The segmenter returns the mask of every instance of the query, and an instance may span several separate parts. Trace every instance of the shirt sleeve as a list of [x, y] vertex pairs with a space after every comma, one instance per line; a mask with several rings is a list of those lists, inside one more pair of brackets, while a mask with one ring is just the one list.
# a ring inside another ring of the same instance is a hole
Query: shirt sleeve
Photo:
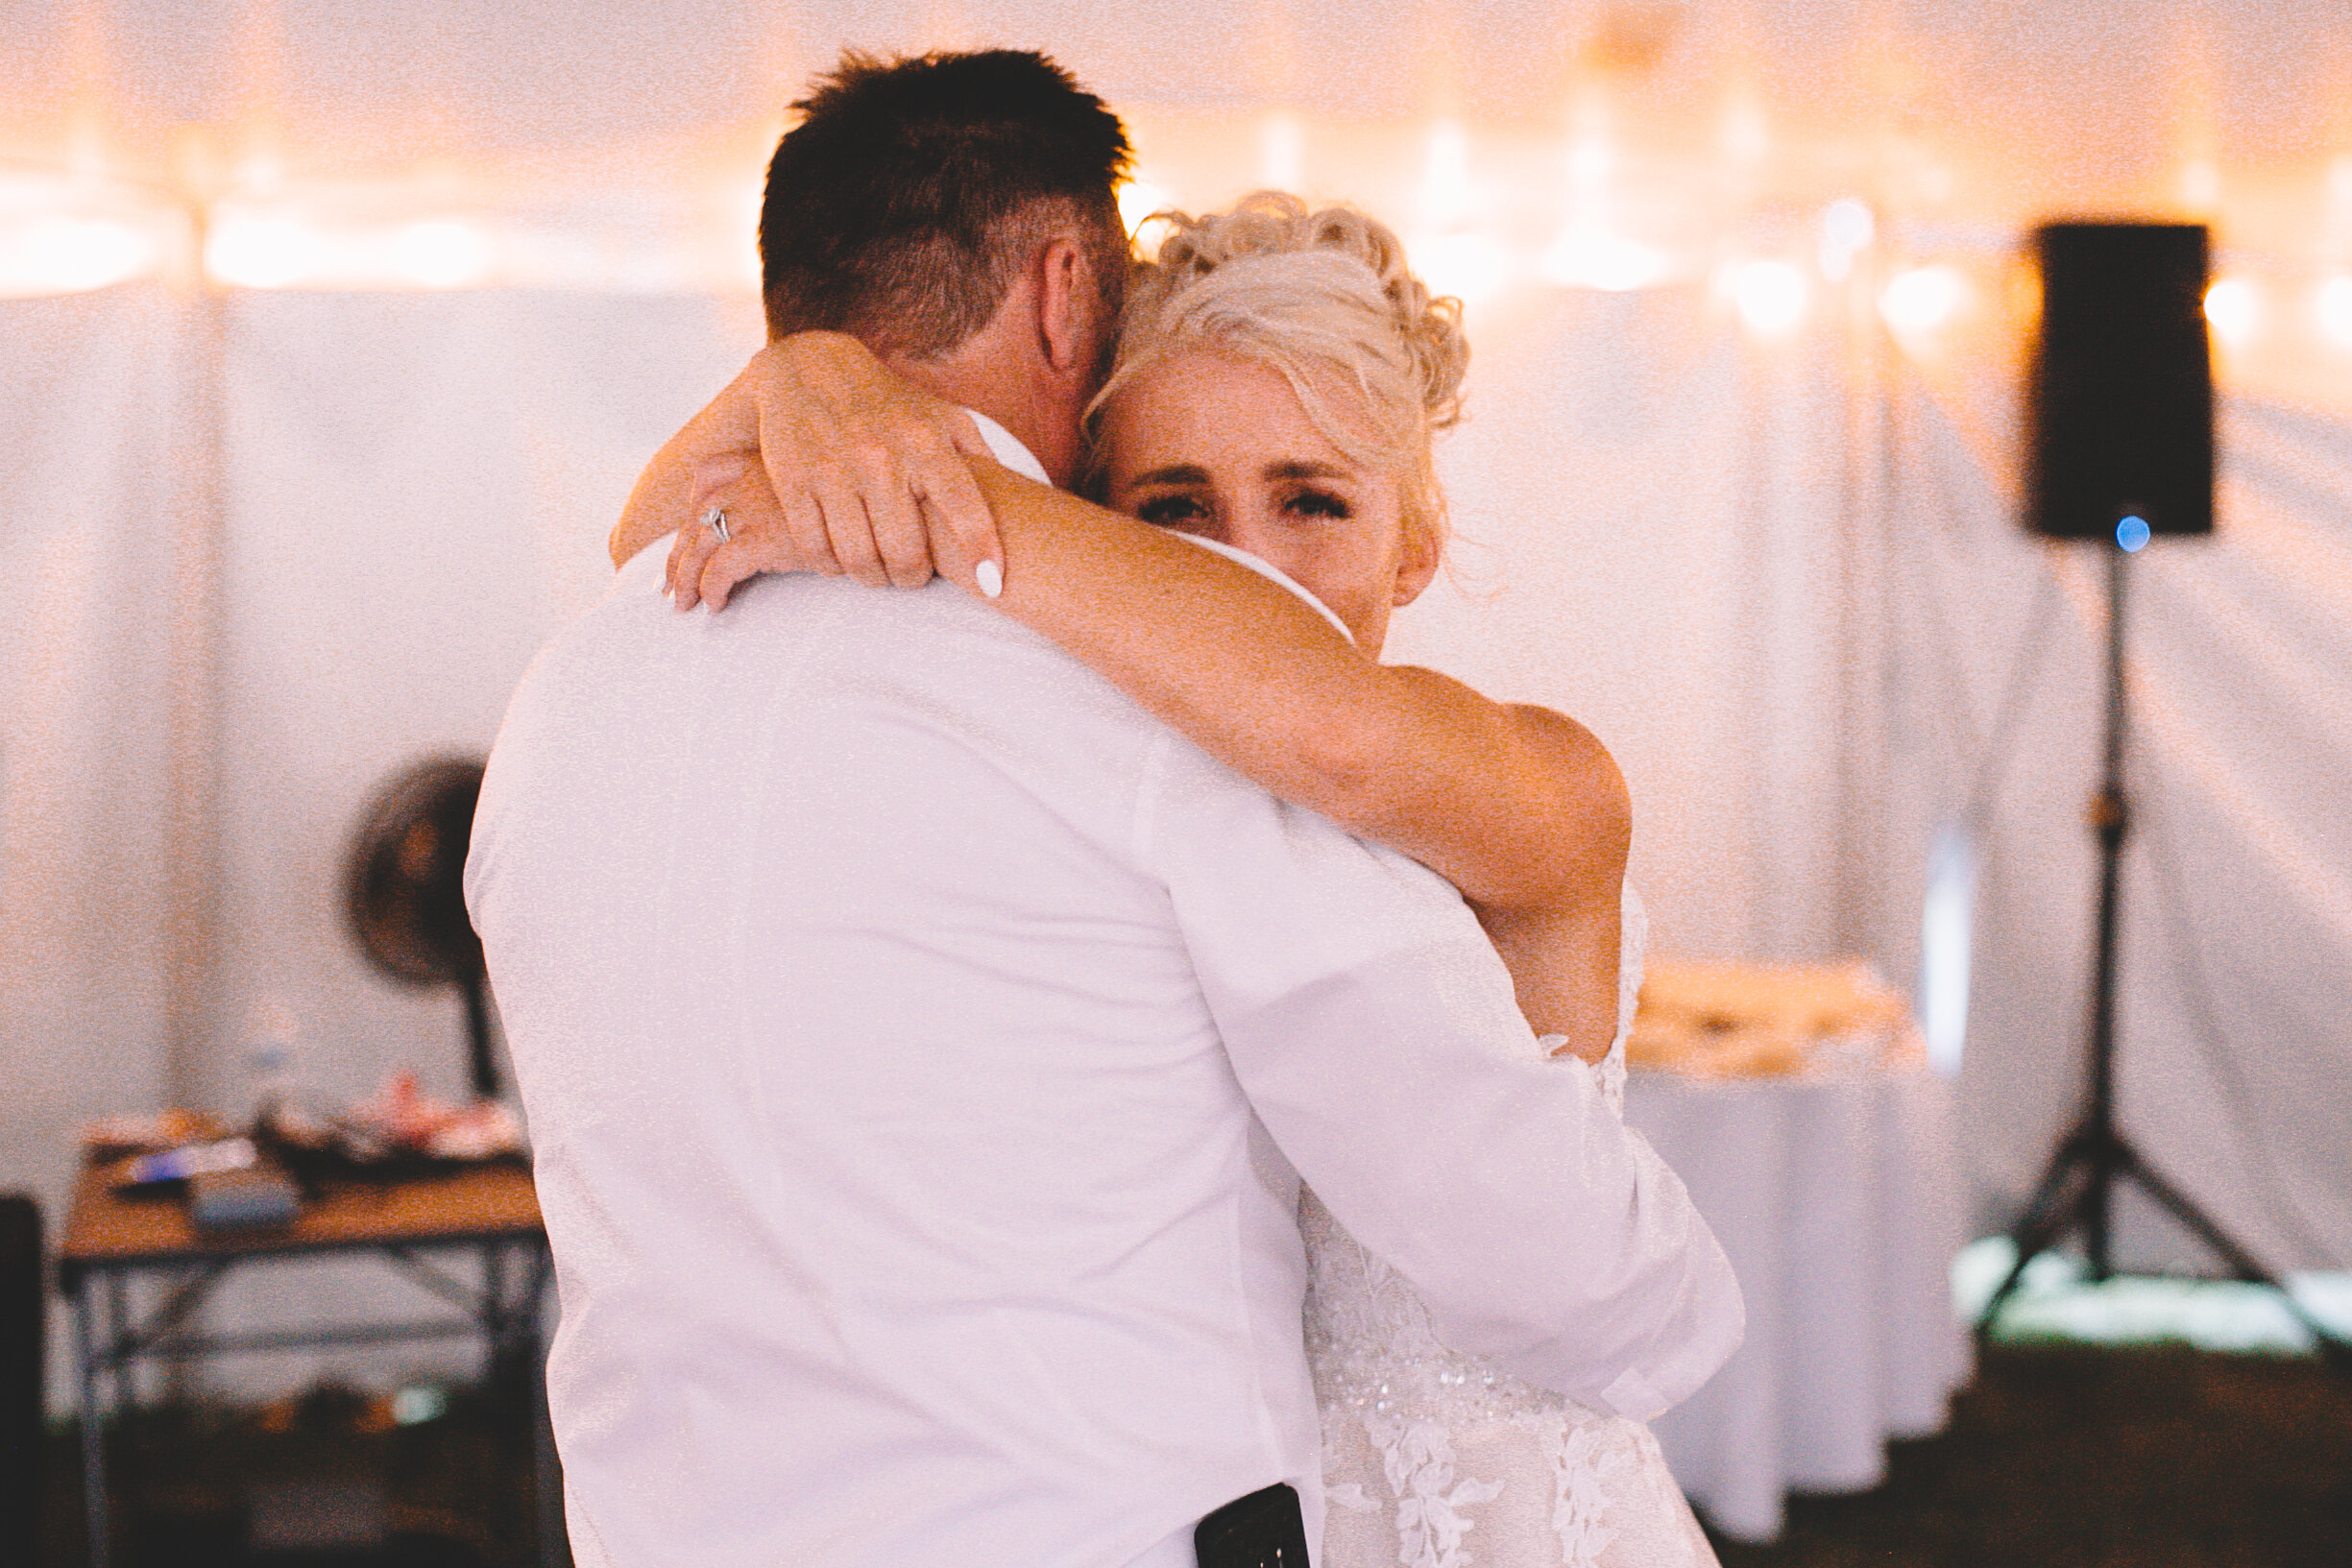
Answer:
[[1200, 982], [1241, 1085], [1273, 1141], [1340, 1223], [1417, 1288], [1445, 1343], [1537, 1384], [1645, 1421], [1695, 1391], [1740, 1343], [1744, 1312], [1729, 1264], [1676, 1176], [1607, 1103], [1589, 1066], [1545, 1054], [1515, 1006], [1509, 975], [1457, 891], [1424, 867], [1260, 791], [1179, 740], [1156, 758], [1138, 848], [1167, 886]]

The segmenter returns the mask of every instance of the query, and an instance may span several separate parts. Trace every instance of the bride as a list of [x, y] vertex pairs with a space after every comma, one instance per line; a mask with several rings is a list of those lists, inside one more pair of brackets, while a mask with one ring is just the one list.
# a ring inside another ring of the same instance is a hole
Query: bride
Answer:
[[[1600, 743], [1575, 722], [1540, 708], [1498, 705], [1434, 672], [1377, 663], [1392, 611], [1414, 600], [1437, 571], [1444, 530], [1430, 437], [1456, 420], [1467, 352], [1455, 302], [1430, 297], [1389, 229], [1360, 213], [1262, 192], [1220, 216], [1178, 218], [1131, 291], [1108, 381], [1089, 411], [1091, 504], [974, 462], [1004, 553], [1000, 608], [1062, 644], [1202, 747], [1270, 789], [1418, 858], [1461, 888], [1511, 972], [1521, 1009], [1568, 1072], [1593, 1072], [1621, 1109], [1624, 1037], [1639, 978], [1642, 919], [1623, 878], [1630, 817], [1621, 779]], [[1305, 1328], [1323, 1425], [1328, 1568], [1687, 1568], [1715, 1560], [1645, 1424], [1515, 1380], [1439, 1343], [1410, 1285], [1355, 1242], [1308, 1193], [1299, 1217], [1311, 1266]], [[795, 535], [763, 471], [705, 451], [692, 504], [724, 503], [720, 527], [678, 529], [669, 580], [679, 606], [722, 605], [733, 585], [761, 570], [843, 569]], [[811, 405], [831, 395], [936, 427], [957, 417], [892, 376], [850, 339], [811, 333], [774, 345]], [[690, 500], [673, 480], [695, 461], [691, 424], [650, 468], [612, 541], [617, 561], [675, 528]], [[1273, 615], [1217, 554], [1297, 593]], [[972, 556], [934, 519], [931, 553], [967, 581]]]

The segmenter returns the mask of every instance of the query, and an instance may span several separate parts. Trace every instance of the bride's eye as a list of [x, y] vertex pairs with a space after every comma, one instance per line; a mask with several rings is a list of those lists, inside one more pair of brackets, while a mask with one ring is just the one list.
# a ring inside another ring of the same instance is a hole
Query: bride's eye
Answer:
[[1191, 495], [1178, 493], [1157, 495], [1146, 500], [1137, 507], [1136, 516], [1142, 520], [1161, 527], [1206, 520], [1207, 513], [1200, 503]]
[[1301, 516], [1343, 521], [1352, 516], [1352, 511], [1346, 499], [1328, 491], [1317, 489], [1307, 489], [1295, 494], [1287, 503], [1287, 509]]

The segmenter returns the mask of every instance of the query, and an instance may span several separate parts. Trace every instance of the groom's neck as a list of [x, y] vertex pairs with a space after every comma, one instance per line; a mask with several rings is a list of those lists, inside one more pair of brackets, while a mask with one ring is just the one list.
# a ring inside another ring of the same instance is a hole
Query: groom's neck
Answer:
[[1057, 378], [1040, 375], [1018, 355], [988, 350], [988, 346], [968, 343], [945, 358], [918, 359], [885, 354], [885, 363], [907, 379], [934, 396], [975, 411], [1002, 425], [1036, 458], [1056, 486], [1068, 488], [1078, 467], [1079, 417], [1083, 406]]
[[944, 354], [920, 358], [878, 350], [886, 365], [928, 392], [988, 417], [1020, 441], [1058, 487], [1067, 488], [1074, 480], [1080, 453], [1080, 420], [1100, 379], [1099, 357], [1091, 351], [1094, 336], [1077, 337], [1064, 327], [1057, 333], [1030, 279], [1014, 282], [991, 320]]

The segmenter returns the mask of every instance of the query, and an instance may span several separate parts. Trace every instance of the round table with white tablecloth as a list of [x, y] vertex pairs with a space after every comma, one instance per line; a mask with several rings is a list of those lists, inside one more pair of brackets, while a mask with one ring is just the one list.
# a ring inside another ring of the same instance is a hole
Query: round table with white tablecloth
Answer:
[[1746, 1343], [1706, 1387], [1653, 1426], [1675, 1476], [1717, 1529], [1739, 1539], [1764, 1540], [1779, 1534], [1786, 1492], [1864, 1490], [1883, 1478], [1885, 1440], [1939, 1430], [1949, 1395], [1970, 1373], [1970, 1342], [1953, 1315], [1948, 1267], [1964, 1238], [1947, 1083], [1921, 1066], [1838, 1067], [1794, 1076], [1697, 1078], [1663, 1072], [1635, 1073], [1629, 1082], [1625, 1115], [1682, 1177], [1738, 1274], [1747, 1306]]

